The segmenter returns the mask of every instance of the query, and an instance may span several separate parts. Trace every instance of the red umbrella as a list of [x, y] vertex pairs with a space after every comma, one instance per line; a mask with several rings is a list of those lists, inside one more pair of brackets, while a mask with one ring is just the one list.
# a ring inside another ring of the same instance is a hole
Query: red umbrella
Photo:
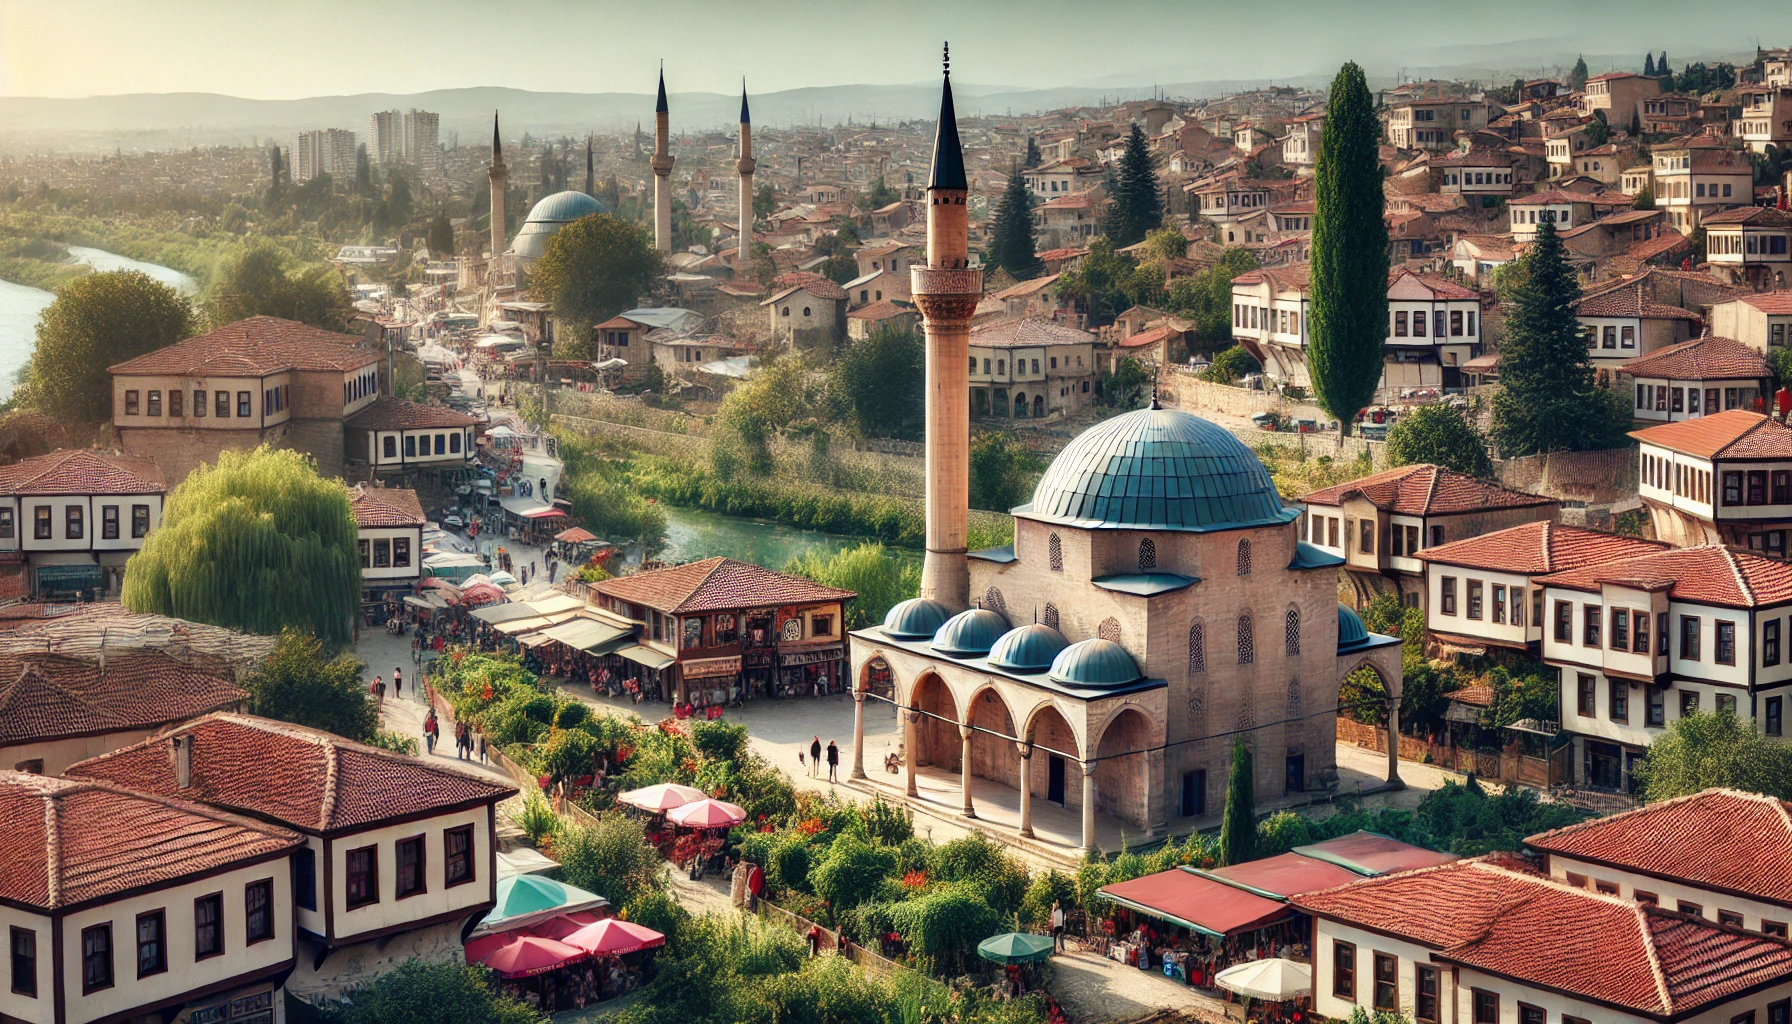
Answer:
[[641, 925], [615, 918], [610, 918], [587, 926], [565, 937], [565, 943], [595, 955], [620, 955], [664, 945], [665, 938], [663, 934]]
[[488, 954], [481, 962], [506, 978], [526, 977], [545, 973], [579, 960], [587, 959], [588, 954], [580, 949], [556, 940], [535, 936], [523, 936]]
[[465, 951], [467, 962], [471, 964], [481, 963], [487, 956], [506, 945], [525, 935], [523, 931], [504, 931], [481, 936], [465, 942]]
[[617, 798], [619, 802], [650, 812], [665, 812], [704, 798], [705, 794], [697, 788], [671, 783], [662, 783], [622, 793]]
[[471, 585], [463, 590], [461, 594], [461, 603], [470, 605], [502, 600], [505, 596], [504, 591], [495, 583], [484, 582]]
[[705, 798], [676, 808], [667, 814], [670, 821], [686, 827], [704, 829], [728, 828], [745, 821], [745, 811], [737, 805], [711, 798]]
[[564, 941], [567, 936], [599, 920], [597, 915], [589, 911], [577, 911], [567, 914], [559, 915], [532, 926], [528, 929], [528, 933], [541, 937]]

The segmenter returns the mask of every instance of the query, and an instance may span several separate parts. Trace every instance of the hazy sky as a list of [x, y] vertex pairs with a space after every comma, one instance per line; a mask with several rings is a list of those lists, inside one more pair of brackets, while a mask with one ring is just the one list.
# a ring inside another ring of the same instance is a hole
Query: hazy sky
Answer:
[[544, 91], [647, 92], [662, 56], [672, 91], [731, 91], [743, 72], [757, 91], [843, 84], [915, 82], [936, 73], [940, 39], [951, 37], [961, 80], [1018, 87], [1288, 77], [1332, 71], [1342, 59], [1356, 59], [1378, 78], [1408, 66], [1548, 52], [1624, 54], [1667, 48], [1673, 55], [1792, 45], [1792, 0], [1730, 0], [1702, 5], [1656, 0], [1593, 4], [1562, 0], [1506, 0], [1494, 4], [1440, 0], [936, 0], [488, 0], [0, 0], [0, 95], [72, 96], [193, 90], [267, 99], [497, 85]]

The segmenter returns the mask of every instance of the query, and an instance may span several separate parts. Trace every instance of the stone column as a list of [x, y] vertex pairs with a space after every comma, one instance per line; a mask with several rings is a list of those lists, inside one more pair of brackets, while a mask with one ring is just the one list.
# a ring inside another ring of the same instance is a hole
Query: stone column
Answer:
[[856, 687], [853, 694], [855, 705], [853, 743], [853, 758], [850, 779], [863, 779], [867, 777], [863, 767], [864, 725], [864, 707], [867, 695]]
[[1031, 743], [1017, 743], [1020, 760], [1019, 836], [1030, 838], [1034, 836], [1031, 813], [1031, 773], [1030, 760], [1032, 752]]
[[1388, 751], [1388, 769], [1385, 787], [1392, 790], [1400, 790], [1406, 787], [1399, 773], [1399, 743], [1400, 735], [1398, 726], [1399, 720], [1399, 696], [1396, 691], [1390, 698], [1388, 709], [1387, 739]]
[[972, 818], [977, 817], [974, 807], [972, 789], [972, 738], [975, 732], [971, 725], [960, 725], [959, 730], [961, 734], [961, 794], [962, 812], [965, 817]]
[[906, 795], [912, 798], [918, 796], [917, 771], [918, 750], [916, 725], [920, 717], [920, 712], [910, 709], [903, 709], [905, 761], [906, 777]]
[[1082, 839], [1079, 852], [1085, 854], [1097, 848], [1095, 836], [1095, 813], [1096, 791], [1095, 775], [1096, 767], [1094, 763], [1086, 762], [1081, 765], [1083, 778], [1082, 783], [1081, 833]]

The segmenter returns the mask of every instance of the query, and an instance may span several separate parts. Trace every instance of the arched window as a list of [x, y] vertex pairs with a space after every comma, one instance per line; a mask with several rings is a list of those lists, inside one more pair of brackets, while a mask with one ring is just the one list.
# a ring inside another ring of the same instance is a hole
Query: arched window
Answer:
[[1237, 622], [1237, 660], [1239, 664], [1249, 664], [1254, 663], [1254, 638], [1253, 625], [1251, 617], [1247, 614], [1240, 616]]
[[1291, 656], [1299, 655], [1301, 647], [1300, 626], [1300, 614], [1298, 609], [1289, 609], [1285, 616], [1285, 654]]
[[1297, 678], [1291, 678], [1288, 683], [1286, 696], [1287, 706], [1287, 718], [1291, 721], [1299, 719], [1302, 713], [1302, 698], [1300, 682]]
[[1007, 613], [1003, 596], [997, 588], [991, 587], [986, 590], [985, 599], [985, 606], [990, 609], [1006, 617]]
[[1138, 552], [1138, 567], [1140, 571], [1154, 570], [1157, 565], [1157, 556], [1155, 543], [1152, 539], [1146, 538], [1140, 541]]
[[1236, 574], [1240, 576], [1252, 574], [1252, 548], [1250, 539], [1241, 539], [1237, 544], [1236, 567]]
[[1048, 558], [1050, 570], [1054, 572], [1063, 572], [1063, 564], [1062, 543], [1059, 535], [1054, 532], [1048, 536]]
[[1205, 693], [1201, 686], [1190, 687], [1187, 703], [1191, 734], [1199, 735], [1205, 732]]
[[1053, 629], [1059, 629], [1059, 614], [1058, 610], [1054, 604], [1048, 602], [1044, 609], [1042, 618], [1043, 624]]
[[1197, 620], [1189, 626], [1188, 639], [1188, 670], [1190, 675], [1205, 672], [1204, 630], [1203, 621]]
[[1116, 618], [1110, 617], [1101, 622], [1098, 628], [1098, 637], [1116, 643], [1121, 643], [1121, 626]]

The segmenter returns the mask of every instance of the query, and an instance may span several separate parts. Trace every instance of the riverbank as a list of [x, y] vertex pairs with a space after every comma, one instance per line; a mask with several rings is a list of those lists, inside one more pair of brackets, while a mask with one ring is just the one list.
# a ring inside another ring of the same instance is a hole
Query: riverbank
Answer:
[[[0, 208], [0, 254], [13, 245], [51, 243], [70, 248], [84, 248], [173, 271], [192, 279], [194, 294], [207, 290], [217, 274], [252, 238], [206, 227], [189, 229], [181, 219], [171, 214], [161, 216], [105, 218], [54, 211], [11, 208]], [[255, 236], [253, 241], [268, 241], [309, 262], [327, 257], [332, 247], [320, 241], [283, 235]], [[0, 264], [0, 279], [40, 288], [35, 282], [9, 276], [6, 267]], [[33, 268], [13, 268], [22, 273]]]

